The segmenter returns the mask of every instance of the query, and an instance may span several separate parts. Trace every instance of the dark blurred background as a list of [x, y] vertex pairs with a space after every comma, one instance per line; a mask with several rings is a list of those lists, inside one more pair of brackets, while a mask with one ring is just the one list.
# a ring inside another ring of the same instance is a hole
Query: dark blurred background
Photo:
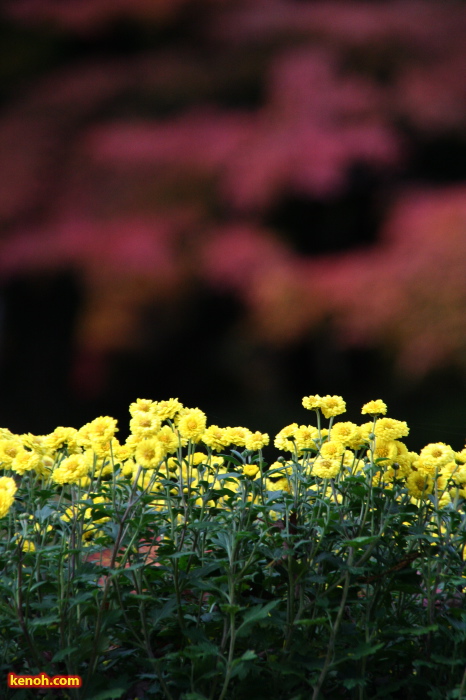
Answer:
[[466, 4], [457, 0], [334, 1], [245, 0], [3, 0], [0, 21], [0, 424], [16, 432], [49, 433], [57, 424], [78, 426], [103, 413], [119, 418], [121, 438], [127, 436], [128, 404], [137, 398], [175, 398], [206, 411], [211, 424], [246, 426], [273, 434], [290, 421], [310, 422], [300, 398], [312, 393], [344, 395], [349, 409], [346, 418], [359, 421], [362, 402], [383, 397], [392, 417], [409, 421], [411, 450], [441, 440], [461, 450], [466, 436]]

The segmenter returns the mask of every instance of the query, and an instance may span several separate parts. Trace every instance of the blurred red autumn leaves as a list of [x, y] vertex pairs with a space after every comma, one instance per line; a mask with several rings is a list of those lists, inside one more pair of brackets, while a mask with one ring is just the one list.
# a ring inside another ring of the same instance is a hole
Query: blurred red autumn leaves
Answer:
[[[156, 301], [172, 307], [200, 285], [237, 297], [244, 304], [243, 327], [251, 341], [285, 347], [329, 321], [342, 344], [387, 348], [405, 373], [422, 376], [439, 365], [466, 366], [466, 287], [463, 262], [466, 252], [466, 171], [457, 155], [452, 176], [449, 159], [466, 150], [466, 5], [454, 1], [398, 0], [391, 2], [305, 2], [278, 0], [18, 0], [4, 4], [2, 20], [8, 30], [46, 39], [56, 49], [44, 70], [4, 54], [2, 72], [8, 79], [0, 117], [1, 186], [0, 191], [0, 272], [5, 279], [34, 270], [73, 269], [80, 277], [85, 298], [76, 323], [76, 346], [96, 354], [132, 350], [144, 344], [143, 311]], [[273, 215], [282, 201], [316, 201], [329, 208], [350, 190], [355, 167], [363, 169], [374, 181], [375, 230], [370, 241], [350, 235], [341, 248], [332, 244], [334, 233], [314, 224], [312, 212], [296, 236]], [[454, 144], [439, 157], [438, 171], [417, 157], [427, 143]], [[123, 32], [126, 43], [121, 51], [117, 43]]]

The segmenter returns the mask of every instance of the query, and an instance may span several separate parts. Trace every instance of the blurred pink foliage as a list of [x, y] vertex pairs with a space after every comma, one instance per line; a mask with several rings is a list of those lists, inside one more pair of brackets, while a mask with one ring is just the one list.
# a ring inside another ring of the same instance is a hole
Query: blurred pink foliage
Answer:
[[466, 355], [466, 282], [463, 263], [466, 252], [466, 185], [430, 190], [405, 191], [393, 207], [390, 215], [382, 229], [380, 244], [367, 252], [342, 256], [339, 262], [331, 260], [323, 261], [318, 265], [310, 261], [308, 270], [324, 297], [328, 299], [343, 339], [350, 344], [376, 344], [398, 350], [398, 364], [408, 376], [419, 376], [443, 364], [463, 366]]
[[80, 33], [96, 32], [110, 21], [121, 18], [125, 19], [133, 17], [143, 20], [152, 19], [158, 20], [173, 17], [183, 5], [189, 4], [190, 0], [68, 0], [59, 3], [55, 0], [12, 0], [8, 9], [9, 15], [20, 21], [34, 23], [38, 21], [43, 22], [49, 22], [64, 28]]
[[[0, 272], [4, 278], [33, 269], [72, 267], [80, 272], [87, 299], [76, 334], [79, 347], [105, 352], [142, 343], [141, 311], [155, 299], [189, 295], [190, 285], [198, 280], [240, 296], [249, 310], [245, 323], [254, 338], [278, 345], [294, 341], [330, 317], [343, 343], [382, 346], [397, 354], [399, 368], [419, 377], [441, 363], [466, 364], [466, 287], [462, 265], [466, 252], [466, 184], [433, 188], [419, 184], [395, 194], [377, 245], [363, 250], [322, 256], [298, 255], [279, 231], [264, 222], [277, 200], [290, 193], [325, 200], [346, 191], [350, 166], [362, 163], [381, 173], [400, 171], [409, 157], [409, 142], [402, 124], [423, 134], [466, 134], [466, 9], [461, 3], [418, 0], [301, 3], [282, 0], [74, 0], [15, 0], [5, 4], [2, 15], [19, 25], [82, 36], [97, 36], [119, 18], [159, 31], [193, 19], [192, 44], [148, 48], [121, 58], [88, 57], [35, 77], [11, 96], [0, 113], [1, 186], [0, 191]], [[255, 106], [225, 106], [220, 98], [230, 85], [258, 84], [263, 99]]]

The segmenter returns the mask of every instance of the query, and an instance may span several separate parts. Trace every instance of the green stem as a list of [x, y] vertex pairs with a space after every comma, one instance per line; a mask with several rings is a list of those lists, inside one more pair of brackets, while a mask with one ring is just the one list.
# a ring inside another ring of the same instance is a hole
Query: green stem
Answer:
[[[321, 689], [331, 665], [337, 635], [342, 619], [345, 607], [349, 589], [350, 577], [350, 572], [348, 568], [345, 575], [345, 581], [341, 601], [335, 621], [333, 626], [331, 632], [324, 664], [312, 696], [312, 700], [318, 700]], [[348, 567], [352, 565], [353, 555], [353, 551], [351, 550], [348, 557]]]
[[224, 700], [225, 696], [227, 692], [229, 683], [231, 678], [232, 668], [235, 646], [236, 638], [235, 619], [235, 615], [232, 611], [230, 614], [230, 641], [228, 657], [227, 662], [227, 666], [224, 683], [218, 700]]

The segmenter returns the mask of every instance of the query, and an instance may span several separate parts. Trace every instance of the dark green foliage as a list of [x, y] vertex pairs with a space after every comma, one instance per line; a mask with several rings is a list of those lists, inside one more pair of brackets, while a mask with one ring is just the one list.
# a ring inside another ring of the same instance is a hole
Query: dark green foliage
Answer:
[[[66, 691], [70, 700], [146, 700], [291, 700], [344, 698], [348, 700], [466, 698], [466, 608], [463, 590], [465, 518], [461, 509], [436, 509], [435, 498], [413, 506], [400, 483], [389, 489], [374, 486], [365, 474], [317, 484], [295, 461], [290, 481], [299, 485], [292, 493], [261, 491], [262, 479], [249, 480], [238, 470], [224, 475], [225, 487], [207, 495], [223, 507], [201, 507], [195, 496], [184, 498], [170, 493], [168, 480], [156, 507], [153, 494], [141, 492], [124, 480], [100, 483], [100, 492], [108, 501], [95, 505], [87, 494], [74, 504], [77, 514], [66, 522], [62, 516], [70, 504], [50, 491], [41, 491], [38, 482], [23, 480], [19, 516], [26, 538], [35, 542], [35, 552], [24, 552], [6, 525], [0, 547], [0, 662], [4, 678], [10, 670], [21, 674], [78, 674], [84, 679], [82, 689]], [[81, 544], [84, 522], [83, 509], [91, 507], [93, 520], [105, 518], [88, 547]], [[15, 700], [37, 697], [37, 691], [7, 690], [4, 682], [3, 697]], [[34, 520], [29, 519], [26, 504], [34, 503]], [[231, 470], [242, 461], [231, 458]], [[226, 486], [232, 477], [235, 491]]]

